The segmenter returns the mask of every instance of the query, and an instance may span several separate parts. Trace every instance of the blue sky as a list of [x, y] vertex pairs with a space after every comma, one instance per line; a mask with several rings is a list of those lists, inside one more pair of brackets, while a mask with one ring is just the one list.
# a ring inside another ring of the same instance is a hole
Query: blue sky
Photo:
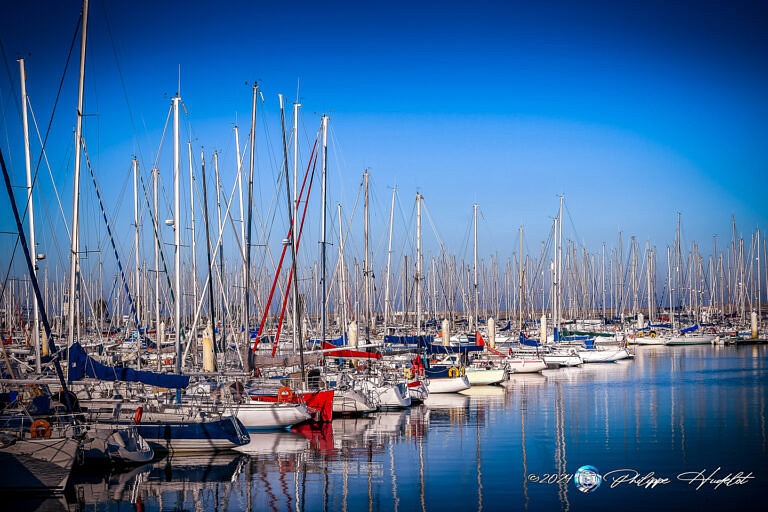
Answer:
[[[170, 195], [170, 138], [159, 148], [168, 107], [180, 81], [193, 148], [220, 151], [226, 189], [230, 190], [234, 165], [233, 123], [239, 122], [242, 145], [247, 138], [252, 82], [258, 81], [265, 98], [260, 108], [260, 205], [273, 203], [280, 158], [277, 93], [294, 102], [300, 82], [302, 162], [306, 162], [321, 112], [331, 116], [331, 202], [351, 211], [363, 169], [371, 169], [374, 227], [379, 252], [386, 232], [391, 187], [396, 186], [406, 223], [417, 191], [423, 194], [438, 235], [425, 226], [425, 238], [440, 239], [450, 251], [465, 257], [473, 201], [481, 205], [480, 252], [505, 258], [517, 249], [518, 227], [524, 225], [527, 249], [536, 254], [549, 232], [560, 194], [565, 194], [569, 217], [565, 234], [597, 253], [603, 241], [614, 247], [619, 233], [658, 245], [660, 254], [674, 238], [677, 212], [682, 213], [684, 243], [698, 242], [706, 253], [716, 233], [722, 245], [731, 240], [731, 215], [746, 238], [759, 226], [766, 229], [768, 170], [768, 3], [751, 1], [539, 2], [474, 1], [470, 2], [164, 2], [91, 0], [86, 78], [86, 141], [119, 233], [131, 231], [130, 158], [137, 153], [146, 180], [156, 154]], [[42, 131], [47, 124], [79, 13], [80, 1], [4, 1], [0, 25], [4, 64], [0, 88], [3, 130], [0, 141], [17, 186], [24, 183], [16, 57], [27, 56], [28, 92]], [[48, 154], [66, 214], [71, 210], [72, 131], [75, 123], [77, 56], [76, 46], [53, 124]], [[47, 171], [37, 193], [50, 212], [38, 216], [50, 232], [60, 231]], [[33, 144], [33, 159], [39, 155], [39, 144]]]

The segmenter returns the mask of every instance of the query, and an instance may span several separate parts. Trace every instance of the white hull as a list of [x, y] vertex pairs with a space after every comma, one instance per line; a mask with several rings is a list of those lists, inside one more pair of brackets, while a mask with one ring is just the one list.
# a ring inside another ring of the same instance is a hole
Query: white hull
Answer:
[[711, 334], [689, 334], [687, 335], [673, 336], [664, 344], [669, 345], [688, 345], [707, 344], [711, 344], [711, 343], [715, 336]]
[[600, 348], [596, 349], [587, 349], [578, 351], [579, 355], [585, 363], [590, 363], [613, 362], [630, 357], [629, 352], [623, 348], [612, 349], [604, 348]]
[[652, 346], [665, 345], [669, 338], [660, 337], [642, 337], [634, 339], [634, 344], [637, 345]]
[[584, 363], [583, 359], [577, 354], [554, 354], [542, 356], [544, 361], [548, 366], [573, 367], [578, 366]]
[[496, 369], [479, 369], [470, 367], [466, 367], [466, 376], [471, 386], [481, 386], [499, 383], [505, 378], [506, 371], [502, 368]]
[[360, 393], [350, 389], [342, 390], [334, 389], [333, 408], [334, 415], [339, 414], [362, 414], [375, 411], [376, 407]]
[[304, 404], [252, 401], [241, 404], [237, 409], [237, 417], [244, 426], [249, 429], [274, 429], [287, 428], [298, 423], [308, 420], [311, 416]]
[[547, 368], [547, 364], [543, 359], [537, 358], [511, 358], [507, 360], [508, 367], [512, 373], [535, 373]]
[[471, 385], [466, 375], [465, 376], [442, 378], [434, 378], [428, 379], [427, 388], [430, 395], [444, 393], [457, 393], [471, 387]]
[[406, 389], [405, 383], [400, 383], [396, 384], [386, 383], [378, 385], [368, 380], [362, 380], [360, 383], [362, 388], [370, 397], [372, 403], [376, 405], [379, 409], [394, 409], [410, 407], [411, 401]]

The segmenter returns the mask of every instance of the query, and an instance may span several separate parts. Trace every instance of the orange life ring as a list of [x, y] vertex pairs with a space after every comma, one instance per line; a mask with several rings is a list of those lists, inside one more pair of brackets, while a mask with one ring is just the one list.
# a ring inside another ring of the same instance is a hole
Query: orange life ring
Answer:
[[47, 420], [43, 419], [38, 419], [33, 422], [30, 427], [30, 434], [32, 438], [49, 438], [51, 435], [51, 425]]
[[135, 411], [134, 418], [134, 422], [137, 424], [141, 423], [141, 421], [143, 414], [143, 407], [139, 406]]
[[291, 388], [287, 386], [282, 386], [284, 387], [279, 388], [277, 395], [278, 398], [278, 402], [285, 403], [293, 401], [293, 392]]

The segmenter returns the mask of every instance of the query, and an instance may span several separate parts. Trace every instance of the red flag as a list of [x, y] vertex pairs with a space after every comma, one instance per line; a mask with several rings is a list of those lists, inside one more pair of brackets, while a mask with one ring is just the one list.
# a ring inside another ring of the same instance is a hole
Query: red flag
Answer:
[[485, 343], [483, 338], [479, 331], [476, 331], [475, 336], [476, 345], [479, 346], [485, 346]]

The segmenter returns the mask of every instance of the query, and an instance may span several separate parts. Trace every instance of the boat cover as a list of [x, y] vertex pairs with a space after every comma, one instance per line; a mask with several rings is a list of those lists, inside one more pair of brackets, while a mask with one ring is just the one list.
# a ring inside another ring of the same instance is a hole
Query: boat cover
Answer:
[[70, 382], [80, 380], [85, 377], [97, 378], [102, 380], [113, 381], [140, 382], [149, 385], [167, 388], [185, 388], [189, 385], [190, 377], [183, 375], [135, 370], [131, 368], [107, 366], [95, 360], [88, 355], [79, 343], [75, 342], [69, 349], [69, 368], [68, 377]]

